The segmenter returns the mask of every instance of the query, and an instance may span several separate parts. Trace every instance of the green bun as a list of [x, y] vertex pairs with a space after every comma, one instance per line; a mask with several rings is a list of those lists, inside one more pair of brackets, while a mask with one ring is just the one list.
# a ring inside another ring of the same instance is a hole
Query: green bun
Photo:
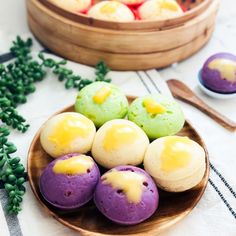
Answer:
[[[118, 87], [112, 84], [104, 82], [95, 82], [83, 88], [79, 93], [76, 99], [75, 106], [75, 111], [84, 115], [93, 121], [96, 127], [100, 127], [106, 122], [110, 120], [123, 118], [127, 115], [128, 109], [128, 101], [126, 97]], [[104, 87], [110, 87], [111, 91], [110, 95], [106, 98], [104, 102], [101, 104], [96, 103], [93, 98], [96, 93]]]
[[[138, 98], [131, 103], [128, 113], [128, 119], [132, 121], [142, 128], [149, 138], [153, 140], [154, 139], [166, 136], [173, 135], [179, 132], [182, 128], [184, 124], [185, 120], [184, 115], [178, 103], [176, 103], [173, 99], [158, 94], [148, 95], [144, 97]], [[146, 98], [152, 99], [159, 104], [165, 108], [165, 112], [161, 114], [154, 114], [148, 113], [143, 103]]]

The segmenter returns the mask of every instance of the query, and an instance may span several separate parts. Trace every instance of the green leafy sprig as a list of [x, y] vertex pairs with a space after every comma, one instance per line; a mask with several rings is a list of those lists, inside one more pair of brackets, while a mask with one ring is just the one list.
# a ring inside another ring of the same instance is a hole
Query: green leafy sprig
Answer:
[[106, 78], [106, 76], [110, 70], [110, 69], [103, 61], [99, 61], [101, 62], [98, 62], [95, 68], [96, 68], [95, 74], [96, 74], [95, 82], [96, 81], [102, 81], [110, 83], [111, 81], [111, 79], [110, 78]]
[[12, 154], [16, 152], [17, 150], [14, 144], [8, 141], [8, 137], [10, 133], [9, 129], [5, 126], [1, 125], [0, 128], [0, 180], [3, 184], [8, 196], [7, 211], [11, 214], [17, 214], [21, 209], [20, 205], [23, 199], [22, 198], [25, 192], [24, 182], [26, 181], [26, 175], [24, 166], [20, 162], [20, 157], [12, 157]]
[[9, 126], [22, 132], [26, 132], [29, 126], [24, 118], [16, 111], [16, 107], [19, 105], [27, 102], [27, 95], [34, 92], [36, 88], [35, 87], [34, 83], [42, 80], [45, 75], [45, 71], [43, 70], [41, 65], [36, 61], [32, 60], [30, 53], [30, 48], [32, 45], [32, 40], [30, 39], [23, 41], [20, 37], [16, 37], [18, 38], [13, 42], [13, 45], [10, 50], [16, 58], [14, 61], [5, 66], [2, 64], [0, 64], [0, 118], [2, 122]]
[[44, 54], [43, 53], [39, 53], [39, 57], [42, 61], [42, 65], [45, 67], [52, 69], [52, 72], [56, 75], [57, 75], [58, 79], [60, 82], [64, 82], [65, 86], [66, 89], [75, 88], [78, 90], [80, 90], [86, 86], [94, 82], [94, 81], [98, 81], [111, 82], [111, 79], [105, 77], [110, 70], [107, 66], [103, 61], [101, 61], [96, 65], [96, 69], [95, 73], [96, 77], [95, 80], [87, 79], [75, 74], [74, 73], [71, 69], [66, 68], [64, 65], [66, 65], [67, 61], [63, 60], [59, 61], [58, 62], [50, 58], [45, 58]]
[[43, 80], [47, 72], [51, 70], [58, 77], [58, 81], [63, 81], [66, 89], [75, 88], [78, 90], [95, 81], [101, 81], [110, 82], [111, 80], [105, 77], [109, 71], [109, 69], [104, 62], [100, 62], [96, 65], [95, 80], [86, 79], [74, 74], [72, 70], [65, 67], [66, 63], [65, 59], [58, 62], [50, 58], [45, 58], [44, 54], [40, 53], [38, 56], [40, 60], [39, 61], [32, 59], [31, 53], [32, 39], [23, 40], [18, 36], [10, 49], [10, 50], [16, 59], [6, 66], [0, 63], [0, 120], [6, 125], [0, 125], [0, 179], [7, 193], [8, 197], [7, 211], [11, 214], [18, 214], [21, 209], [20, 205], [22, 201], [25, 190], [24, 184], [27, 175], [24, 167], [20, 162], [20, 157], [11, 157], [17, 150], [14, 144], [8, 141], [8, 137], [10, 132], [7, 126], [9, 126], [22, 132], [22, 133], [26, 132], [29, 126], [24, 118], [17, 112], [16, 107], [19, 105], [27, 102], [27, 96], [36, 90], [35, 83]]
[[95, 73], [96, 77], [95, 80], [84, 78], [78, 75], [74, 74], [72, 70], [65, 67], [67, 60], [56, 61], [50, 58], [46, 58], [42, 52], [38, 56], [41, 61], [33, 60], [31, 55], [32, 39], [23, 40], [18, 36], [14, 42], [10, 50], [16, 58], [14, 61], [6, 66], [0, 63], [0, 120], [7, 125], [22, 132], [26, 132], [29, 126], [24, 118], [16, 111], [16, 107], [19, 105], [27, 102], [27, 96], [36, 90], [35, 83], [43, 80], [48, 70], [47, 69], [51, 70], [58, 78], [58, 80], [64, 83], [66, 89], [75, 88], [79, 90], [95, 81], [102, 81], [109, 82], [112, 80], [106, 77], [106, 76], [110, 69], [102, 61], [97, 64]]

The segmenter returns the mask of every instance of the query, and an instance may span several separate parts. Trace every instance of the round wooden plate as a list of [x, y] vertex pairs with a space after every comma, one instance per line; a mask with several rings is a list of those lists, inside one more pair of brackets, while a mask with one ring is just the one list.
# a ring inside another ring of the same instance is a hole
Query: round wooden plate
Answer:
[[[28, 170], [29, 182], [33, 192], [45, 210], [57, 220], [66, 226], [75, 230], [86, 236], [119, 235], [139, 235], [152, 236], [157, 234], [184, 218], [194, 208], [201, 198], [205, 190], [209, 176], [209, 156], [205, 144], [197, 132], [187, 120], [184, 127], [177, 135], [187, 136], [200, 144], [205, 149], [206, 155], [206, 169], [204, 177], [199, 185], [190, 190], [180, 193], [171, 193], [160, 190], [160, 203], [158, 209], [154, 215], [143, 223], [133, 226], [123, 226], [113, 223], [104, 217], [96, 208], [92, 201], [81, 208], [75, 213], [66, 213], [52, 207], [44, 200], [39, 190], [39, 178], [44, 168], [53, 160], [43, 149], [40, 143], [40, 129], [35, 136], [30, 147], [28, 155], [28, 164], [27, 168]], [[73, 106], [69, 106], [56, 114], [74, 110]], [[131, 102], [134, 98], [132, 97], [128, 97]]]

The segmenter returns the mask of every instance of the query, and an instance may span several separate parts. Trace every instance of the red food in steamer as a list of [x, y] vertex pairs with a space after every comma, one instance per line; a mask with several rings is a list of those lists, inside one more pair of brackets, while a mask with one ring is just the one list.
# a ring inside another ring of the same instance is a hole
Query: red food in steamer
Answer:
[[132, 10], [135, 17], [135, 20], [141, 20], [140, 14], [139, 13], [138, 8], [136, 9], [130, 9]]
[[[136, 9], [146, 1], [147, 0], [142, 0], [137, 2], [137, 1], [132, 3], [132, 1], [129, 2], [131, 3], [127, 3], [126, 0], [117, 0], [118, 1], [124, 4], [130, 8], [131, 10]], [[127, 0], [128, 1], [130, 0]]]
[[81, 11], [79, 11], [79, 13], [86, 14], [87, 14], [88, 10], [94, 5], [94, 0], [91, 0], [91, 2], [89, 6], [85, 9]]
[[186, 6], [182, 4], [179, 4], [183, 11], [184, 12], [186, 12], [188, 10]]

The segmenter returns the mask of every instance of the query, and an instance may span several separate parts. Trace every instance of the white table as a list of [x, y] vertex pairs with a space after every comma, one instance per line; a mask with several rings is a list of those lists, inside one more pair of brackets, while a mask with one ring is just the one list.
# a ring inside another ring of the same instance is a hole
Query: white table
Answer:
[[[236, 121], [236, 99], [228, 101], [215, 100], [202, 94], [197, 87], [197, 73], [200, 68], [207, 57], [217, 52], [225, 51], [236, 54], [236, 0], [223, 0], [218, 18], [215, 32], [210, 42], [199, 52], [185, 61], [166, 69], [160, 70], [161, 76], [166, 79], [173, 78], [177, 78], [182, 80], [186, 83], [200, 96], [210, 105], [232, 119]], [[26, 165], [26, 155], [31, 141], [36, 131], [41, 125], [50, 115], [63, 107], [73, 103], [77, 92], [73, 90], [67, 91], [53, 76], [37, 84], [37, 90], [34, 94], [30, 95], [28, 103], [19, 107], [18, 111], [27, 118], [31, 125], [31, 127], [27, 134], [23, 135], [16, 132], [13, 132], [10, 138], [18, 147], [18, 153], [23, 159], [23, 161]], [[212, 186], [208, 184], [207, 190], [200, 202], [190, 215], [175, 226], [162, 234], [162, 236], [201, 236], [221, 235], [230, 236], [236, 235], [236, 219], [234, 218]], [[191, 121], [204, 140], [209, 150], [211, 161], [235, 191], [236, 189], [236, 173], [235, 175], [236, 163], [235, 149], [236, 143], [236, 133], [232, 133], [228, 132], [202, 113], [191, 106], [181, 103], [187, 118]], [[79, 235], [60, 224], [42, 211], [27, 183], [27, 193], [24, 199], [23, 210], [16, 219], [8, 216], [5, 218], [2, 208], [0, 206], [0, 235], [3, 236], [33, 236], [50, 236]], [[13, 40], [17, 34], [24, 36], [29, 35], [29, 31], [26, 20], [25, 4], [23, 0], [0, 0], [0, 54], [5, 53]], [[134, 73], [117, 73], [115, 72], [111, 74], [113, 82], [121, 86], [127, 94], [142, 95], [146, 94], [148, 91]], [[235, 212], [236, 210], [236, 200], [216, 174], [211, 171], [211, 178], [224, 196]], [[85, 66], [73, 67], [80, 75], [88, 77], [93, 75], [93, 69]], [[154, 92], [156, 91], [150, 82], [148, 85], [149, 89]], [[1, 189], [0, 196], [3, 205], [4, 203], [3, 197], [4, 193]]]

